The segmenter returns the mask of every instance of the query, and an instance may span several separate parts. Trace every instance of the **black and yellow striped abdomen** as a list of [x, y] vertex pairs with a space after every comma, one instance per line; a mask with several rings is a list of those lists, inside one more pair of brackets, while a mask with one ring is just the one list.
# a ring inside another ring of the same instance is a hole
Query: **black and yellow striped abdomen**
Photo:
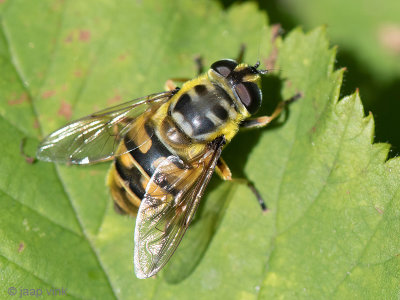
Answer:
[[138, 118], [133, 124], [131, 129], [122, 140], [118, 150], [119, 155], [117, 155], [112, 166], [109, 174], [108, 181], [117, 211], [132, 215], [136, 215], [138, 208], [145, 193], [146, 187], [157, 166], [162, 160], [171, 155], [176, 155], [171, 150], [166, 147], [164, 143], [155, 132], [154, 124], [151, 118], [151, 112], [147, 112]]

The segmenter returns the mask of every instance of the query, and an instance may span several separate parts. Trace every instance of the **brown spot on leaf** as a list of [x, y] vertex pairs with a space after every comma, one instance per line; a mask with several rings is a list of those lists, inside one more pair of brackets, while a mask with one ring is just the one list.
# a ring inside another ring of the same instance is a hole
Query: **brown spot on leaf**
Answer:
[[381, 44], [384, 48], [396, 54], [400, 54], [400, 24], [392, 24], [388, 25], [382, 25], [378, 32], [378, 37]]
[[80, 30], [79, 36], [79, 40], [85, 42], [86, 42], [90, 41], [91, 35], [90, 31], [88, 30]]
[[278, 48], [274, 46], [270, 54], [267, 59], [264, 60], [264, 64], [265, 64], [267, 70], [269, 70], [274, 69], [275, 65], [278, 55]]
[[126, 54], [121, 54], [118, 58], [119, 61], [123, 61], [127, 58], [127, 54], [125, 53]]
[[383, 210], [376, 206], [375, 207], [376, 211], [377, 210], [379, 214], [383, 214]]
[[25, 249], [25, 245], [24, 242], [21, 242], [19, 245], [18, 249], [18, 253], [20, 253]]
[[6, 0], [0, 0], [0, 4], [6, 3], [5, 2]]
[[73, 33], [72, 33], [68, 35], [64, 40], [65, 43], [71, 43], [73, 40]]
[[56, 1], [53, 1], [52, 7], [51, 5], [52, 10], [57, 12], [61, 10], [63, 6], [64, 2], [64, 0], [60, 0]]
[[39, 129], [39, 122], [36, 118], [33, 123], [33, 128], [37, 129], [38, 127]]
[[271, 42], [274, 43], [275, 43], [276, 39], [284, 33], [282, 28], [281, 24], [273, 24], [271, 27]]
[[23, 158], [25, 158], [25, 162], [29, 164], [32, 164], [36, 162], [36, 158], [35, 157], [27, 156], [25, 157]]
[[82, 77], [83, 73], [83, 71], [79, 69], [78, 69], [74, 71], [74, 76], [77, 77], [77, 78]]
[[21, 104], [26, 101], [28, 100], [28, 95], [26, 93], [22, 93], [19, 97], [14, 99], [8, 100], [8, 104], [12, 106], [15, 105]]
[[122, 99], [121, 95], [117, 92], [115, 92], [114, 96], [108, 99], [107, 102], [110, 106], [111, 105], [118, 102]]
[[271, 28], [271, 43], [273, 46], [271, 51], [269, 55], [264, 61], [264, 65], [266, 66], [267, 70], [269, 69], [273, 69], [275, 65], [277, 59], [278, 53], [278, 49], [276, 43], [276, 39], [281, 35], [282, 31], [281, 25], [279, 24], [273, 24]]
[[65, 117], [68, 121], [71, 118], [72, 114], [72, 107], [69, 103], [62, 100], [60, 107], [58, 111], [58, 115]]
[[48, 90], [44, 92], [43, 91], [42, 98], [45, 99], [52, 97], [56, 92], [55, 91], [55, 90]]

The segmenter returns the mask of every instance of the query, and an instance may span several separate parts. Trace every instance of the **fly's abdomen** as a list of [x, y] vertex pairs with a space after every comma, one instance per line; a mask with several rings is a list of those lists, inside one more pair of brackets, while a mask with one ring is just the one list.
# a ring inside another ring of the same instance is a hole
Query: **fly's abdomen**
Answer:
[[138, 208], [145, 193], [147, 185], [150, 179], [157, 167], [157, 165], [167, 157], [174, 154], [165, 146], [156, 133], [148, 114], [144, 114], [136, 120], [131, 129], [125, 136], [119, 147], [117, 155], [109, 173], [108, 184], [110, 186], [111, 194], [115, 202], [115, 207], [117, 211], [124, 214], [137, 215]]

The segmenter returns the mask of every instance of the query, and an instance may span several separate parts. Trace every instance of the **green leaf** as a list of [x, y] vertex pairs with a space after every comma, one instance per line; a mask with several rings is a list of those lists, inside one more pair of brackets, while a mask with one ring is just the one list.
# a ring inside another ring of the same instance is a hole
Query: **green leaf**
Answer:
[[[355, 0], [351, 1], [341, 0], [288, 0], [286, 1], [258, 1], [261, 7], [265, 7], [270, 14], [272, 23], [281, 23], [286, 30], [300, 25], [308, 30], [322, 24], [326, 24], [329, 37], [332, 43], [338, 46], [338, 52], [336, 64], [347, 69], [341, 95], [351, 94], [354, 90], [359, 87], [365, 111], [373, 112], [376, 122], [375, 140], [392, 144], [391, 157], [400, 154], [400, 136], [397, 130], [400, 126], [400, 120], [395, 112], [400, 111], [400, 92], [399, 88], [400, 82], [400, 14], [400, 1], [394, 0], [386, 0], [384, 4], [371, 0]], [[231, 0], [220, 0], [226, 2]]]
[[117, 215], [113, 210], [105, 182], [108, 164], [100, 164], [87, 167], [61, 166], [40, 162], [28, 164], [19, 152], [20, 140], [29, 136], [26, 152], [31, 154], [40, 138], [68, 121], [121, 101], [160, 91], [168, 77], [193, 77], [196, 68], [192, 58], [201, 53], [206, 66], [220, 58], [235, 57], [241, 44], [247, 44], [246, 61], [253, 64], [258, 58], [264, 63], [272, 52], [271, 31], [266, 25], [267, 20], [254, 4], [242, 4], [223, 11], [215, 2], [171, 1], [50, 1], [0, 1], [1, 22], [0, 63], [3, 75], [0, 80], [0, 129], [2, 133], [0, 188], [0, 262], [1, 294], [6, 298], [8, 288], [27, 289], [67, 289], [67, 298], [86, 299], [160, 299], [210, 299], [329, 298], [359, 297], [375, 299], [380, 297], [395, 298], [399, 293], [399, 159], [385, 161], [389, 147], [384, 144], [372, 144], [374, 127], [372, 116], [365, 117], [358, 93], [337, 101], [343, 73], [332, 68], [336, 52], [329, 47], [324, 28], [305, 34], [297, 30], [277, 42], [279, 53], [276, 68], [281, 72], [265, 78], [263, 85], [264, 103], [263, 112], [271, 110], [277, 100], [287, 98], [300, 91], [303, 95], [271, 128], [240, 133], [223, 154], [236, 176], [246, 176], [255, 183], [268, 204], [269, 212], [263, 215], [252, 193], [244, 186], [233, 183], [222, 183], [214, 177], [193, 225], [166, 269], [153, 279], [137, 280], [133, 272], [133, 232], [135, 220]]

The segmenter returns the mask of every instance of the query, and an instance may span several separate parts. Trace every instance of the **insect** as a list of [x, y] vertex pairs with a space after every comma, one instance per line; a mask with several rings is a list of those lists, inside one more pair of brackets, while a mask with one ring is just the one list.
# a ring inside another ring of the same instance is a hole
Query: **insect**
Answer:
[[202, 196], [214, 170], [225, 180], [232, 180], [230, 169], [221, 157], [222, 148], [235, 136], [240, 127], [264, 127], [272, 121], [289, 101], [282, 101], [271, 115], [255, 118], [250, 118], [261, 106], [262, 96], [260, 85], [260, 77], [268, 71], [258, 69], [259, 62], [252, 66], [224, 58], [212, 64], [208, 72], [184, 83], [181, 88], [171, 87], [169, 91], [153, 94], [116, 106], [101, 111], [79, 119], [55, 131], [42, 141], [37, 152], [37, 158], [44, 161], [75, 164], [88, 164], [110, 160], [114, 160], [108, 176], [108, 184], [117, 210], [121, 213], [136, 216], [134, 262], [137, 278], [148, 278], [157, 273], [168, 261], [177, 247], [193, 218]]

